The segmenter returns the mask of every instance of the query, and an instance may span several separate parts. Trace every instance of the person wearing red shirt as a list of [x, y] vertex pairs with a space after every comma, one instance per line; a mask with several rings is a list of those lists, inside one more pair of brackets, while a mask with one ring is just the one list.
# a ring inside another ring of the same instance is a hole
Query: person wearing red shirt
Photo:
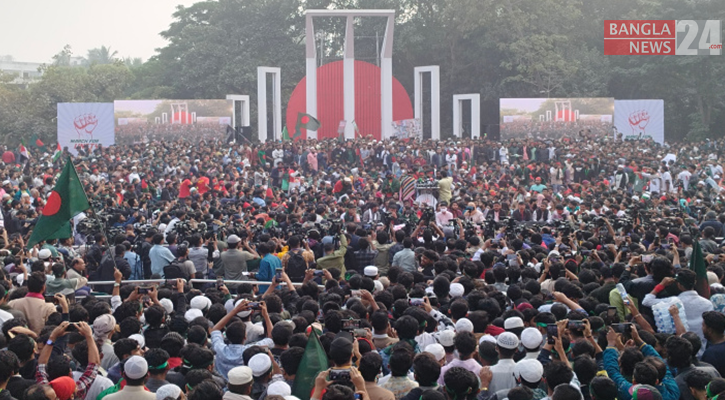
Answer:
[[192, 184], [191, 180], [187, 179], [186, 179], [181, 183], [179, 191], [179, 195], [178, 197], [182, 199], [190, 196], [190, 188]]

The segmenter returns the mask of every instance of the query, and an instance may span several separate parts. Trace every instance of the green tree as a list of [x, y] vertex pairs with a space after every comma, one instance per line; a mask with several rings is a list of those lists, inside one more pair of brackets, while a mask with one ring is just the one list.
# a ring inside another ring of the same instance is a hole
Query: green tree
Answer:
[[111, 49], [111, 47], [102, 46], [99, 48], [95, 48], [88, 50], [87, 57], [88, 64], [92, 65], [95, 64], [112, 64], [121, 61], [116, 57], [118, 54], [118, 52]]

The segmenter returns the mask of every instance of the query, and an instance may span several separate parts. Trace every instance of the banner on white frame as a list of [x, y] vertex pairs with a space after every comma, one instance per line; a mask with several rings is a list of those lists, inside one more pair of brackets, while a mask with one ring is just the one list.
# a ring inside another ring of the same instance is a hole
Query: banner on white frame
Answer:
[[79, 147], [86, 146], [91, 150], [99, 146], [107, 147], [115, 144], [114, 117], [114, 103], [57, 103], [57, 140], [62, 148], [67, 147], [70, 153], [77, 155]]
[[664, 143], [664, 100], [615, 100], [614, 125], [618, 132], [622, 134], [625, 140], [642, 140], [650, 138], [660, 144]]

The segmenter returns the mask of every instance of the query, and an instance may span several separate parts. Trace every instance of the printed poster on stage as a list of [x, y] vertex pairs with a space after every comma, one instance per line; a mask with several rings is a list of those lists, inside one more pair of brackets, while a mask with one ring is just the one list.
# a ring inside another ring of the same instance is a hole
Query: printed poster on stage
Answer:
[[615, 100], [615, 107], [614, 127], [618, 133], [622, 134], [624, 140], [638, 140], [651, 139], [661, 144], [664, 143], [664, 100]]
[[78, 155], [77, 147], [86, 146], [91, 150], [99, 146], [107, 147], [115, 144], [114, 129], [114, 103], [57, 103], [57, 140], [62, 149], [67, 147], [69, 152]]

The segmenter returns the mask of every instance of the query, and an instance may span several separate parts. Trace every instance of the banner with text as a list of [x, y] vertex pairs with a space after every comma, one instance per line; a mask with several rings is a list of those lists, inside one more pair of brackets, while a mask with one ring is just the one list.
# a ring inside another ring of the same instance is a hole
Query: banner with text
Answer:
[[500, 109], [501, 123], [500, 127], [501, 139], [516, 139], [527, 138], [556, 140], [565, 137], [571, 137], [586, 136], [590, 138], [604, 137], [611, 134], [614, 109], [614, 98], [500, 98]]
[[664, 100], [615, 100], [614, 126], [617, 132], [622, 134], [625, 140], [642, 140], [650, 138], [661, 144], [664, 142]]
[[231, 100], [118, 100], [114, 102], [116, 125], [116, 139], [119, 144], [144, 143], [153, 140], [186, 140], [194, 142], [213, 139], [224, 139], [226, 134], [226, 127], [232, 124], [233, 105]]
[[107, 147], [115, 144], [114, 133], [114, 103], [57, 103], [57, 140], [62, 148], [67, 147], [72, 154], [77, 155], [79, 147], [86, 146], [91, 150], [100, 145]]

